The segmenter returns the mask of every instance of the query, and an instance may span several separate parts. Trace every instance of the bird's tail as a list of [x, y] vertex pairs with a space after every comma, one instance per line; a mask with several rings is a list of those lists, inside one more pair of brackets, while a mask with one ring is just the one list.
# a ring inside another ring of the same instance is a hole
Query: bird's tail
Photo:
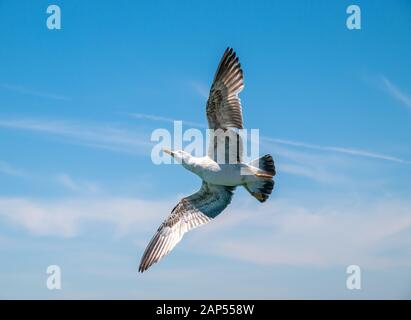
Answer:
[[255, 173], [254, 172], [255, 179], [252, 181], [245, 184], [244, 186], [250, 193], [254, 197], [261, 202], [265, 202], [269, 197], [273, 189], [274, 185], [273, 177], [276, 173], [274, 163], [272, 156], [268, 154], [262, 157], [251, 161], [247, 164], [254, 169]]

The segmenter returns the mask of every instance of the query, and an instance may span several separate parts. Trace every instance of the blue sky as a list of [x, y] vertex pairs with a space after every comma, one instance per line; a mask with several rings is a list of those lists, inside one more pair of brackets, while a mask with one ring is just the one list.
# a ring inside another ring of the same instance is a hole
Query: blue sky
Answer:
[[[56, 1], [62, 12], [62, 30], [48, 30], [46, 25], [48, 1], [3, 1], [0, 7], [0, 298], [397, 298], [411, 298], [411, 129], [411, 61], [411, 5], [409, 1], [199, 1], [166, 1], [146, 2], [124, 1]], [[213, 222], [188, 234], [169, 256], [144, 274], [137, 274], [138, 263], [146, 244], [158, 226], [181, 197], [197, 190], [201, 184], [198, 178], [176, 165], [157, 166], [152, 163], [150, 135], [157, 128], [172, 129], [172, 120], [182, 120], [187, 129], [193, 123], [206, 124], [205, 105], [207, 93], [220, 57], [227, 46], [233, 46], [240, 58], [245, 76], [245, 90], [241, 93], [245, 127], [260, 129], [260, 151], [273, 154], [277, 168], [275, 192], [267, 203], [261, 205], [242, 190], [238, 190], [231, 206]], [[62, 271], [62, 291], [51, 291], [46, 288], [46, 267], [58, 264]], [[346, 290], [346, 266], [359, 265], [362, 271], [362, 290]], [[346, 29], [346, 8], [351, 4], [360, 5], [362, 15], [362, 30]]]

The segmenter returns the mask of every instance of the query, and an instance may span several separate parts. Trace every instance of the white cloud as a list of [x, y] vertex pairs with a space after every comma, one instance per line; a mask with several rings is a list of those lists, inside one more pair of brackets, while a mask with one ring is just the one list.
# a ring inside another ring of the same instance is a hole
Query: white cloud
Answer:
[[[231, 216], [239, 214], [248, 218], [241, 220], [241, 224], [233, 225], [222, 233], [216, 232], [212, 237], [203, 230], [199, 231], [205, 235], [200, 239], [213, 238], [212, 242], [208, 241], [207, 247], [209, 251], [223, 256], [258, 264], [267, 265], [292, 265], [296, 266], [307, 265], [320, 267], [329, 266], [345, 266], [351, 264], [356, 264], [371, 268], [383, 268], [393, 266], [411, 266], [411, 258], [407, 249], [411, 241], [411, 201], [391, 200], [372, 202], [365, 201], [354, 203], [328, 200], [326, 205], [319, 208], [310, 208], [293, 205], [289, 201], [273, 200], [266, 205], [250, 208], [241, 207], [234, 209], [229, 209]], [[237, 232], [236, 228], [247, 229], [248, 233]]]
[[[396, 199], [373, 201], [363, 201], [355, 203], [336, 201], [328, 199], [322, 207], [299, 206], [288, 201], [273, 199], [263, 206], [247, 198], [237, 200], [221, 215], [208, 225], [192, 231], [193, 236], [182, 241], [191, 241], [187, 247], [192, 250], [260, 265], [328, 266], [345, 266], [349, 264], [356, 264], [371, 268], [384, 268], [394, 266], [411, 266], [411, 257], [408, 253], [408, 248], [411, 241], [411, 202]], [[136, 242], [144, 246], [159, 225], [168, 214], [177, 200], [161, 201], [124, 198], [87, 198], [47, 200], [2, 197], [0, 201], [0, 218], [23, 228], [35, 235], [48, 235], [62, 237], [71, 237], [89, 232], [89, 227], [102, 222], [113, 227], [122, 235], [132, 234]]]
[[144, 223], [161, 220], [161, 215], [165, 216], [172, 207], [163, 202], [159, 202], [124, 198], [103, 197], [99, 198], [84, 198], [52, 200], [45, 200], [25, 198], [14, 198], [0, 197], [0, 216], [5, 220], [23, 228], [35, 235], [48, 235], [62, 237], [72, 237], [79, 234], [83, 226], [89, 222], [98, 222], [107, 223], [116, 227], [117, 231], [123, 233], [138, 229], [144, 229]]

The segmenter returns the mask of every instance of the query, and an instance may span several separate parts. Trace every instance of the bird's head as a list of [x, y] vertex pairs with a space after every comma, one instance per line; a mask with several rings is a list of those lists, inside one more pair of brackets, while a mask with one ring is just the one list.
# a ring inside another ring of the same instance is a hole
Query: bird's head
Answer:
[[176, 159], [177, 163], [179, 163], [183, 165], [185, 167], [189, 169], [193, 166], [193, 158], [191, 154], [182, 150], [178, 150], [172, 151], [168, 149], [164, 148], [163, 147], [163, 152], [167, 153], [175, 159]]

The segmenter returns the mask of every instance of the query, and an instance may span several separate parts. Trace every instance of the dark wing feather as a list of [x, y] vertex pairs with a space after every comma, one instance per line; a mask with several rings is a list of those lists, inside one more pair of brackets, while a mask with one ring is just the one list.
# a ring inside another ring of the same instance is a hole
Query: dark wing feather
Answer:
[[192, 195], [184, 198], [176, 205], [169, 216], [160, 226], [148, 245], [140, 262], [139, 271], [143, 272], [148, 269], [151, 265], [159, 261], [164, 256], [173, 249], [176, 244], [181, 240], [185, 232], [197, 227], [208, 222], [222, 212], [231, 201], [235, 187], [228, 187], [209, 184], [204, 181], [201, 189]]
[[207, 103], [206, 111], [209, 127], [215, 131], [211, 133], [210, 140], [210, 144], [208, 153], [211, 158], [217, 161], [216, 151], [222, 144], [226, 143], [225, 135], [231, 137], [229, 141], [235, 147], [228, 149], [228, 143], [223, 147], [225, 151], [224, 161], [228, 158], [237, 160], [237, 162], [241, 162], [243, 146], [241, 138], [237, 133], [237, 129], [243, 129], [242, 109], [240, 100], [238, 95], [242, 90], [244, 86], [243, 79], [243, 72], [238, 58], [232, 48], [227, 48], [220, 62], [215, 75]]
[[210, 130], [211, 129], [220, 129], [235, 128], [242, 129], [243, 125], [241, 103], [238, 95], [242, 90], [244, 86], [243, 79], [243, 72], [238, 58], [232, 48], [227, 48], [218, 66], [210, 92], [206, 110]]

